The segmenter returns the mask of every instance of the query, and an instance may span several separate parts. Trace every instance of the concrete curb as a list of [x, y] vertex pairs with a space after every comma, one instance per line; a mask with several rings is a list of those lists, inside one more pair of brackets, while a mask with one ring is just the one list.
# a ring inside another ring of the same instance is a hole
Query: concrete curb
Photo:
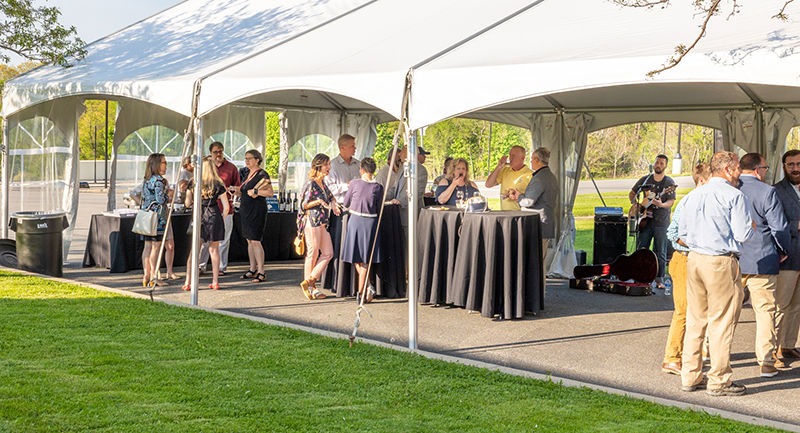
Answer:
[[[586, 388], [612, 394], [648, 401], [653, 403], [717, 415], [723, 418], [760, 426], [771, 427], [788, 431], [800, 432], [800, 425], [789, 424], [781, 421], [757, 417], [716, 408], [674, 400], [576, 380], [474, 360], [421, 350], [413, 350], [409, 348], [371, 339], [358, 338], [357, 342], [404, 352], [417, 354], [432, 359], [486, 369], [516, 376], [557, 383], [567, 387]], [[349, 340], [349, 335], [277, 320], [224, 310], [186, 304], [154, 296], [154, 301], [173, 306], [199, 310], [208, 312], [306, 332], [322, 336], [345, 340]], [[39, 274], [0, 266], [1, 270], [79, 286], [139, 299], [150, 300], [148, 295], [108, 287], [96, 284]]]

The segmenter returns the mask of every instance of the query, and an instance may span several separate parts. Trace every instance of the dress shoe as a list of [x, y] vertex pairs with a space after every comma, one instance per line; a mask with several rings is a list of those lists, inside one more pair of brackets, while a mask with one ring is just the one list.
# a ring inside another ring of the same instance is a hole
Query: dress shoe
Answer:
[[721, 388], [709, 389], [706, 390], [706, 393], [711, 396], [737, 396], [745, 394], [746, 390], [745, 386], [741, 385], [732, 382], [726, 386]]
[[680, 376], [681, 374], [681, 362], [672, 362], [666, 363], [666, 362], [662, 364], [662, 372], [669, 374], [674, 374]]
[[791, 359], [800, 359], [800, 351], [799, 351], [795, 348], [789, 348], [791, 349], [783, 348], [779, 348], [778, 351], [778, 357], [782, 358]]
[[777, 368], [787, 368], [786, 364], [781, 360], [774, 354], [773, 355], [774, 361], [773, 365]]
[[760, 377], [773, 377], [777, 375], [779, 371], [778, 370], [775, 366], [767, 364], [763, 364], [760, 368]]
[[686, 392], [691, 392], [702, 389], [706, 389], [707, 385], [707, 377], [703, 376], [700, 382], [690, 386], [681, 386], [681, 391]]

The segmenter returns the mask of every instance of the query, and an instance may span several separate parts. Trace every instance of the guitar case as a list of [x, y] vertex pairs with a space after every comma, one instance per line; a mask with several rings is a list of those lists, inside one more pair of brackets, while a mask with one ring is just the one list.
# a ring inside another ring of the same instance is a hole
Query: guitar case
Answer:
[[640, 249], [630, 255], [619, 255], [611, 264], [597, 265], [584, 265], [576, 266], [573, 271], [575, 278], [569, 281], [572, 288], [633, 296], [645, 296], [653, 294], [650, 284], [655, 280], [658, 268], [657, 259], [654, 253], [647, 249]]

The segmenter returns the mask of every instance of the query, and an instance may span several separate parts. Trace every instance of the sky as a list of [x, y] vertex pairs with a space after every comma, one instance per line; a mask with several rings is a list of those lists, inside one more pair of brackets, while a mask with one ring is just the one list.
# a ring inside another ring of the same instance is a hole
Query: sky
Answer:
[[[80, 38], [89, 43], [166, 9], [181, 2], [181, 0], [35, 0], [34, 4], [58, 7], [62, 14], [60, 21], [65, 26], [75, 26]], [[18, 64], [23, 60], [18, 57], [12, 56], [11, 64]]]

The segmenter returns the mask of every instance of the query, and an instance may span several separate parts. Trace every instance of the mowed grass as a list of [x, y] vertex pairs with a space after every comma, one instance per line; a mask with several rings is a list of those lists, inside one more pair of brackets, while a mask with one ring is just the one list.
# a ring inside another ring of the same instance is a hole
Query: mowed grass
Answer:
[[240, 431], [315, 432], [361, 431], [392, 432], [476, 431], [619, 432], [697, 431], [716, 432], [762, 432], [770, 429], [586, 389], [565, 388], [556, 383], [532, 380], [439, 361], [363, 344], [348, 349], [347, 342], [234, 318], [115, 295], [70, 285], [0, 271], [0, 432], [80, 431], [125, 432], [236, 432]]

